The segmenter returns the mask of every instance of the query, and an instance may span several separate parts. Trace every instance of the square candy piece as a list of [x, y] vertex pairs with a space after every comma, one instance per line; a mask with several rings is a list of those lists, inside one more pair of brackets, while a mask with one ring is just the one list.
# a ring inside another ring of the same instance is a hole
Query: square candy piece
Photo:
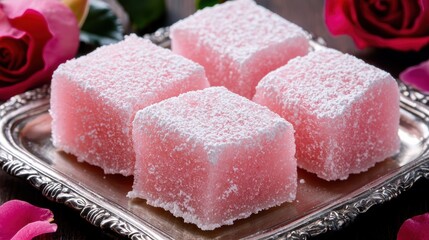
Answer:
[[192, 90], [201, 89], [209, 86], [203, 67], [181, 56], [174, 54], [169, 50], [161, 48], [144, 39], [131, 35], [124, 40], [116, 44], [101, 47], [87, 55], [67, 62], [59, 67], [53, 75], [51, 97], [52, 132], [53, 144], [60, 149], [77, 156], [78, 160], [102, 167], [105, 173], [119, 173], [125, 175], [131, 175], [134, 169], [135, 153], [132, 146], [131, 131], [132, 123], [135, 114], [138, 110], [167, 98]]
[[399, 120], [399, 90], [396, 82], [389, 74], [354, 57], [331, 49], [313, 52], [304, 57], [296, 58], [283, 67], [276, 70], [267, 75], [257, 86], [254, 101], [266, 106], [286, 119], [294, 125], [297, 148], [297, 158], [298, 166], [316, 174], [321, 178], [328, 180], [344, 179], [348, 178], [349, 174], [362, 172], [388, 157], [393, 155], [399, 151], [400, 141], [398, 136]]
[[251, 214], [295, 199], [297, 184], [297, 175], [293, 126], [268, 109], [229, 91], [223, 87], [213, 87], [191, 92], [157, 103], [138, 112], [133, 124], [133, 139], [137, 157], [133, 191], [129, 193], [129, 197], [147, 199], [148, 204], [164, 208], [177, 217], [183, 217], [186, 222], [194, 223], [203, 230], [210, 230], [228, 224], [232, 224], [234, 220], [247, 217]]
[[285, 64], [291, 59], [297, 56], [304, 55], [308, 52], [309, 44], [306, 33], [299, 27], [249, 0], [240, 0], [236, 1], [230, 1], [210, 8], [206, 8], [185, 19], [178, 22], [171, 27], [172, 51], [199, 63], [205, 67], [207, 76], [211, 86], [224, 86], [234, 92], [251, 99], [254, 94], [257, 83], [269, 72]]

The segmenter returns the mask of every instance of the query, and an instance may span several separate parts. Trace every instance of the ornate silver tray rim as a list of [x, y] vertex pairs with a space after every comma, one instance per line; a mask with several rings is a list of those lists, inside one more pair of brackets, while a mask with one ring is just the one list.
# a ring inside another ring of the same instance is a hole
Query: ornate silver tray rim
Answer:
[[[65, 205], [79, 212], [80, 216], [95, 226], [116, 233], [121, 236], [131, 239], [161, 239], [169, 238], [148, 224], [143, 226], [124, 213], [120, 206], [105, 204], [103, 199], [95, 193], [81, 188], [75, 184], [67, 181], [52, 170], [34, 161], [31, 156], [12, 152], [4, 146], [5, 143], [2, 134], [11, 134], [1, 129], [0, 138], [0, 167], [8, 174], [23, 179], [40, 191], [48, 199]], [[429, 179], [429, 156], [428, 143], [424, 142], [425, 151], [418, 159], [404, 166], [400, 173], [387, 177], [388, 181], [374, 183], [372, 188], [360, 193], [357, 197], [333, 206], [329, 206], [309, 217], [309, 221], [297, 221], [266, 232], [259, 232], [253, 236], [248, 236], [249, 239], [261, 238], [268, 239], [305, 239], [333, 230], [339, 229], [352, 222], [359, 214], [364, 213], [373, 206], [386, 202], [412, 187], [415, 182], [421, 178]], [[8, 120], [8, 116], [11, 112], [18, 111], [32, 102], [49, 98], [50, 86], [45, 86], [14, 97], [0, 106], [0, 126], [3, 127]], [[429, 98], [417, 91], [399, 82], [401, 97], [401, 107], [423, 119], [426, 125], [429, 125], [429, 109], [426, 105]], [[161, 29], [148, 37], [155, 43], [162, 46], [169, 46], [168, 29]]]

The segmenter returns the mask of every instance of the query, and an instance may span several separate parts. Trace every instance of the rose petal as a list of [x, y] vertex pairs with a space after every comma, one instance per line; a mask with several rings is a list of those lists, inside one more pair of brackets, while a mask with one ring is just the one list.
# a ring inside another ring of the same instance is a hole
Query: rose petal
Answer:
[[429, 213], [424, 214], [416, 216], [406, 220], [402, 225], [399, 230], [397, 236], [397, 240], [425, 240], [429, 239]]
[[[25, 37], [25, 32], [19, 30], [11, 26], [9, 20], [4, 16], [5, 20], [0, 18], [0, 35], [1, 33], [0, 42], [0, 48], [7, 48], [10, 50], [12, 50], [10, 46], [6, 46], [8, 44], [3, 42], [3, 39], [9, 38], [10, 39], [14, 39], [14, 41], [23, 41]], [[13, 70], [10, 70], [3, 65], [1, 66], [0, 67], [0, 84], [3, 82], [16, 82], [20, 80], [22, 80], [18, 77], [14, 77]], [[21, 51], [19, 52], [13, 52], [12, 54], [26, 55], [26, 51], [19, 50]], [[2, 13], [3, 7], [1, 3], [0, 4], [0, 13]], [[17, 50], [19, 49], [14, 48], [13, 50]]]
[[362, 28], [360, 27], [357, 14], [355, 7], [351, 1], [345, 0], [325, 0], [325, 22], [329, 31], [334, 35], [348, 34], [352, 37], [356, 44], [358, 48], [364, 48], [368, 46], [367, 42], [360, 35], [367, 35], [366, 31], [361, 31]]
[[43, 234], [55, 232], [57, 230], [57, 226], [56, 224], [52, 224], [46, 221], [38, 221], [30, 223], [21, 229], [13, 236], [11, 240], [19, 240], [32, 239], [35, 237]]
[[400, 73], [400, 78], [403, 82], [408, 84], [425, 93], [429, 93], [429, 60], [418, 65], [407, 68], [407, 69]]
[[69, 59], [73, 58], [76, 54], [79, 46], [79, 37], [80, 31], [76, 17], [70, 9], [61, 2], [57, 0], [46, 0], [42, 1], [38, 0], [33, 0], [29, 2], [28, 0], [12, 0], [15, 1], [20, 1], [28, 5], [28, 7], [41, 12], [45, 17], [48, 23], [50, 32], [54, 37], [48, 43], [45, 48], [44, 55], [44, 59], [46, 66], [49, 66], [53, 70], [55, 70], [59, 64], [64, 62]]
[[369, 34], [363, 29], [358, 28], [355, 32], [350, 34], [354, 40], [357, 46], [361, 49], [372, 46], [375, 47], [388, 48], [401, 51], [418, 51], [429, 43], [429, 35], [424, 37], [409, 37], [391, 38], [387, 39], [379, 36]]
[[[340, 0], [337, 1], [333, 0], [325, 0], [325, 21], [328, 28], [331, 33], [335, 35], [343, 34], [349, 32], [349, 30], [354, 28], [349, 18], [345, 13], [354, 7], [350, 7], [348, 1]], [[351, 17], [351, 13], [349, 16]]]
[[[77, 21], [70, 9], [61, 2], [57, 0], [4, 0], [0, 2], [0, 35], [5, 35], [10, 36], [18, 32], [27, 39], [28, 43], [27, 61], [25, 66], [17, 71], [5, 70], [0, 69], [0, 100], [6, 100], [12, 96], [25, 91], [29, 89], [49, 82], [53, 71], [63, 62], [74, 57], [78, 49], [79, 43], [79, 29]], [[17, 82], [12, 84], [9, 82]]]
[[403, 16], [403, 9], [398, 9], [397, 4], [389, 3], [393, 5], [388, 8], [382, 13], [376, 10], [376, 4], [371, 4], [364, 1], [357, 1], [355, 7], [357, 11], [358, 15], [358, 20], [356, 23], [360, 25], [370, 33], [382, 36], [387, 38], [396, 36], [404, 29], [401, 29], [402, 22]]
[[[416, 36], [425, 36], [429, 35], [429, 27], [428, 29], [427, 24], [429, 21], [429, 0], [418, 0], [419, 8], [420, 12], [413, 25], [410, 29], [410, 32], [406, 32], [409, 37], [411, 35]], [[408, 3], [410, 1], [404, 1]], [[406, 10], [409, 11], [411, 10]]]
[[48, 223], [53, 220], [53, 213], [48, 209], [40, 208], [19, 200], [11, 200], [0, 206], [0, 240], [13, 239], [19, 240], [31, 239], [39, 235], [46, 233], [55, 232], [57, 228], [56, 224]]
[[400, 1], [401, 4], [403, 8], [404, 14], [404, 22], [403, 20], [402, 28], [407, 29], [412, 29], [417, 24], [413, 24], [417, 21], [416, 17], [421, 17], [420, 11], [423, 11], [424, 8], [421, 1]]

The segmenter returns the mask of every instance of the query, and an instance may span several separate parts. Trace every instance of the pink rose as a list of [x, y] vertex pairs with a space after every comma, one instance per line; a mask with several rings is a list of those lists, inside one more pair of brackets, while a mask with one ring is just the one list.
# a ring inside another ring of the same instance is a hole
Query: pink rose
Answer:
[[417, 51], [429, 43], [429, 0], [371, 0], [367, 1], [353, 0], [326, 0], [325, 5], [325, 20], [328, 28], [332, 34], [336, 35], [343, 34], [347, 34], [351, 36], [359, 48], [363, 48], [371, 46], [376, 47], [391, 48], [396, 50], [405, 51], [412, 50]]
[[75, 56], [79, 45], [79, 29], [77, 21], [70, 9], [58, 0], [5, 0], [0, 2], [0, 101], [5, 100], [18, 93], [24, 92], [29, 89], [49, 82], [52, 74], [59, 64]]
[[23, 240], [28, 240], [45, 233], [55, 232], [58, 225], [50, 223], [53, 219], [53, 213], [48, 209], [40, 208], [23, 201], [17, 200], [11, 200], [0, 206], [0, 239]]

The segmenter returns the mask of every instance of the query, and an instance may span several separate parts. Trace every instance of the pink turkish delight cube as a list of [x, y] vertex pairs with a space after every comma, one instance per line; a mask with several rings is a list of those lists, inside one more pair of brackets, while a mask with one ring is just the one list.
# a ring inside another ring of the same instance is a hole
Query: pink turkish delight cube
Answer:
[[203, 230], [210, 230], [228, 224], [232, 224], [234, 220], [247, 217], [251, 214], [295, 199], [297, 184], [297, 175], [293, 129], [292, 125], [268, 109], [229, 91], [223, 87], [213, 87], [198, 91], [189, 92], [153, 105], [138, 112], [133, 124], [133, 139], [137, 157], [133, 189], [128, 196], [146, 199], [148, 204], [164, 208], [177, 217], [183, 217], [186, 222], [194, 223]]
[[306, 56], [297, 58], [291, 61], [286, 65], [268, 74], [257, 86], [254, 101], [266, 106], [286, 119], [294, 126], [297, 149], [297, 158], [298, 166], [316, 174], [321, 178], [328, 180], [346, 179], [351, 174], [365, 171], [379, 162], [399, 151], [400, 141], [398, 136], [399, 120], [399, 93], [397, 83], [389, 74], [354, 57], [334, 50], [328, 49], [313, 52]]
[[124, 40], [116, 44], [101, 47], [87, 55], [67, 62], [59, 67], [53, 75], [51, 97], [52, 132], [53, 144], [60, 149], [77, 156], [78, 160], [102, 167], [105, 173], [119, 173], [125, 175], [131, 175], [134, 169], [135, 157], [131, 137], [132, 122], [136, 111], [164, 99], [192, 90], [202, 89], [209, 86], [203, 67], [181, 56], [174, 54], [169, 50], [161, 48], [144, 39], [131, 35]]
[[207, 76], [211, 86], [224, 86], [232, 91], [250, 99], [254, 94], [257, 83], [269, 72], [285, 64], [294, 57], [304, 55], [308, 52], [309, 44], [306, 33], [299, 27], [249, 0], [228, 1], [228, 2], [198, 11], [193, 15], [174, 24], [171, 28], [172, 50], [177, 53], [199, 63], [205, 67]]

